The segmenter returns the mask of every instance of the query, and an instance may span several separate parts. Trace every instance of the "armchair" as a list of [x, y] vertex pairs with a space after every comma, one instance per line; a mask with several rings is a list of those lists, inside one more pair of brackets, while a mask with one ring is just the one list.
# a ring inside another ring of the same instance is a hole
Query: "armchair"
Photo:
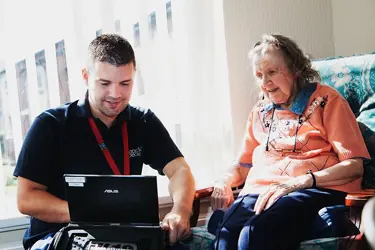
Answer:
[[[352, 110], [356, 117], [358, 122], [367, 147], [373, 160], [365, 161], [364, 166], [363, 190], [359, 192], [347, 194], [345, 206], [349, 207], [349, 216], [353, 223], [359, 228], [361, 228], [361, 215], [363, 207], [370, 198], [375, 196], [375, 91], [375, 53], [364, 55], [357, 55], [346, 57], [337, 57], [314, 61], [313, 65], [319, 72], [322, 78], [322, 83], [329, 85], [339, 91], [349, 103]], [[300, 250], [311, 250], [356, 249], [360, 250], [370, 249], [363, 233], [355, 235], [349, 235], [345, 237], [323, 238], [301, 242]], [[207, 232], [206, 226], [196, 226], [200, 211], [200, 204], [202, 200], [208, 199], [212, 195], [213, 187], [208, 188], [197, 190], [195, 194], [195, 198], [193, 206], [193, 215], [191, 219], [192, 233], [192, 237], [187, 243], [190, 249], [209, 249], [214, 236]]]

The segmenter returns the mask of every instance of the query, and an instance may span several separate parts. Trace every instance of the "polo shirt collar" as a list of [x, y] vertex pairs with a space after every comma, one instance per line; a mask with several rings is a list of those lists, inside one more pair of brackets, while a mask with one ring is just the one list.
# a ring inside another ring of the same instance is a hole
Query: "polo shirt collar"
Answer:
[[[294, 113], [298, 115], [301, 115], [307, 106], [309, 100], [311, 96], [315, 91], [317, 87], [317, 83], [310, 83], [298, 93], [296, 98], [291, 107], [289, 110]], [[267, 112], [274, 108], [279, 110], [283, 109], [278, 105], [271, 102], [272, 103], [267, 104], [264, 110], [266, 112]]]
[[[79, 99], [77, 104], [76, 115], [77, 117], [86, 118], [93, 117], [89, 104], [88, 97], [88, 92], [86, 92], [85, 96]], [[125, 109], [120, 113], [116, 119], [121, 121], [122, 120], [127, 120], [127, 121], [131, 120], [131, 112], [130, 105], [127, 105]]]

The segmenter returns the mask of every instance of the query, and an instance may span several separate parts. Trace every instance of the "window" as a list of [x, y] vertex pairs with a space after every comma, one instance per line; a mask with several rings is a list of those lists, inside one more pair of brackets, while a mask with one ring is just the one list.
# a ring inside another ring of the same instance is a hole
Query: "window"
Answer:
[[100, 37], [98, 36], [102, 35], [102, 29], [100, 29], [96, 31], [96, 37]]
[[139, 23], [135, 23], [137, 24], [134, 24], [133, 28], [134, 44], [135, 47], [140, 47], [141, 43], [140, 38], [140, 32]]
[[49, 97], [48, 84], [47, 71], [46, 66], [45, 51], [43, 50], [38, 52], [35, 55], [36, 70], [37, 76], [37, 82], [39, 98], [39, 110], [43, 111], [44, 110], [50, 107]]
[[22, 130], [22, 135], [24, 139], [26, 135], [30, 126], [29, 100], [28, 92], [27, 73], [26, 64], [26, 60], [22, 60], [16, 64], [17, 85], [18, 93], [19, 104], [21, 120]]
[[63, 40], [55, 44], [56, 50], [57, 67], [58, 77], [59, 87], [60, 103], [63, 104], [70, 101], [69, 82], [68, 72], [66, 58], [65, 51], [65, 47], [64, 40]]
[[137, 68], [135, 82], [137, 86], [138, 95], [141, 96], [145, 94], [145, 89], [144, 82], [141, 72], [141, 70], [138, 65]]
[[182, 148], [182, 139], [181, 124], [175, 124], [175, 129], [176, 137], [175, 135], [176, 139], [176, 143], [179, 148]]
[[170, 36], [173, 32], [173, 28], [172, 15], [172, 10], [171, 3], [169, 0], [166, 4], [166, 11], [167, 23], [167, 27], [168, 33]]
[[16, 163], [13, 139], [12, 127], [11, 118], [10, 101], [9, 90], [7, 84], [6, 77], [6, 73], [4, 70], [0, 72], [0, 198], [1, 202], [0, 211], [0, 220], [5, 218], [20, 216], [16, 204], [16, 180], [13, 176], [13, 171]]
[[[40, 19], [40, 26], [25, 21], [25, 26], [14, 28], [20, 35], [19, 41], [26, 35], [32, 39], [32, 43], [17, 47], [17, 55], [8, 58], [21, 58], [14, 67], [15, 62], [10, 59], [6, 63], [6, 71], [0, 69], [0, 197], [1, 202], [0, 211], [0, 218], [12, 218], [20, 215], [16, 207], [16, 180], [12, 175], [22, 142], [35, 116], [42, 110], [75, 100], [82, 96], [85, 86], [80, 74], [89, 41], [102, 33], [98, 27], [114, 27], [114, 31], [132, 40], [136, 55], [137, 69], [131, 104], [146, 108], [150, 108], [160, 119], [192, 168], [198, 188], [210, 185], [220, 170], [229, 165], [234, 158], [232, 124], [228, 85], [226, 71], [226, 56], [224, 39], [216, 32], [224, 27], [218, 20], [204, 12], [198, 11], [202, 16], [199, 20], [206, 23], [191, 22], [191, 15], [194, 4], [187, 8], [190, 1], [182, 4], [178, 1], [173, 2], [173, 23], [171, 1], [159, 0], [152, 1], [142, 0], [114, 0], [113, 11], [103, 10], [98, 3], [94, 2], [99, 13], [87, 14], [83, 5], [79, 4], [56, 10], [53, 6], [34, 4], [35, 10], [42, 8], [50, 13], [48, 20]], [[158, 176], [158, 192], [160, 196], [168, 196], [168, 181], [166, 177]], [[1, 37], [14, 40], [14, 33], [5, 33], [12, 31], [11, 25]], [[145, 167], [143, 174], [158, 175], [153, 169]], [[8, 104], [16, 99], [17, 109]], [[73, 12], [75, 17], [66, 24], [67, 19]], [[42, 35], [28, 36], [30, 30]], [[30, 10], [30, 21], [36, 11]], [[51, 24], [47, 28], [45, 21]], [[173, 39], [169, 38], [173, 31]]]
[[120, 20], [116, 20], [115, 23], [115, 30], [116, 34], [121, 34], [121, 25]]
[[156, 24], [156, 14], [157, 13], [153, 12], [149, 15], [148, 21], [149, 27], [149, 36], [150, 40], [153, 40], [155, 38], [157, 29]]

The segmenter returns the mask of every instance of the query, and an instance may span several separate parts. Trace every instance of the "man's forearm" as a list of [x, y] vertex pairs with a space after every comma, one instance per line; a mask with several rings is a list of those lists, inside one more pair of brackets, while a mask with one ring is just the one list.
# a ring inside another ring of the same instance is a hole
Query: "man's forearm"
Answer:
[[70, 219], [69, 211], [67, 202], [54, 196], [47, 192], [42, 190], [34, 190], [23, 196], [21, 201], [18, 202], [21, 213], [29, 215], [38, 219], [46, 222], [57, 223], [69, 223]]
[[195, 189], [195, 184], [194, 179], [190, 170], [188, 167], [181, 167], [174, 175], [170, 180], [169, 191], [174, 203], [172, 211], [173, 210], [177, 212], [182, 212], [191, 213], [192, 209], [192, 204], [194, 199]]

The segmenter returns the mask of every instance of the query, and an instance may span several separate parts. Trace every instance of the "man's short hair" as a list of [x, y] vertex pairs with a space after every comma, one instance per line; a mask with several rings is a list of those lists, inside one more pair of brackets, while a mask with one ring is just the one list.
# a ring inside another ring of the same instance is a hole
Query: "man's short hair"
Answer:
[[119, 35], [115, 34], [105, 34], [95, 38], [89, 45], [88, 50], [88, 55], [87, 68], [91, 69], [92, 65], [95, 61], [104, 62], [108, 63], [115, 66], [122, 66], [131, 63], [136, 67], [136, 63], [134, 51], [130, 43], [126, 39]]

